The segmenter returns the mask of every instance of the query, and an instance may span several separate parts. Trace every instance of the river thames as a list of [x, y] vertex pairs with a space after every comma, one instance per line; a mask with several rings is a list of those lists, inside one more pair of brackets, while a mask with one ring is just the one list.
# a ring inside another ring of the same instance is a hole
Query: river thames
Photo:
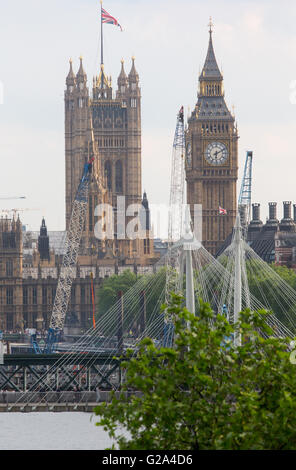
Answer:
[[107, 433], [101, 428], [94, 425], [98, 418], [91, 413], [73, 412], [68, 412], [52, 413], [48, 412], [38, 413], [18, 413], [14, 412], [10, 413], [0, 413], [0, 450], [102, 450], [110, 447], [112, 443]]

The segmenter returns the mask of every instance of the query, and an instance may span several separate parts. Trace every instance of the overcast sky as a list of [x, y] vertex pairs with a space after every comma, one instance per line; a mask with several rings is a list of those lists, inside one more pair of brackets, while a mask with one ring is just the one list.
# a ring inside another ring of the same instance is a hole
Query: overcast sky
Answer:
[[[107, 11], [118, 19], [124, 30], [105, 24], [105, 69], [108, 75], [112, 75], [114, 88], [120, 71], [120, 60], [124, 57], [127, 74], [131, 66], [131, 56], [135, 55], [142, 92], [142, 171], [143, 187], [147, 192], [150, 203], [168, 203], [172, 144], [178, 108], [183, 104], [186, 112], [195, 106], [199, 72], [204, 62], [207, 50], [209, 17], [212, 16], [214, 25], [213, 41], [217, 61], [223, 72], [226, 102], [231, 110], [233, 105], [239, 131], [239, 160], [240, 168], [239, 191], [246, 150], [254, 151], [252, 202], [261, 202], [261, 218], [265, 221], [268, 201], [278, 201], [278, 217], [282, 219], [282, 200], [296, 201], [295, 184], [296, 130], [296, 2], [292, 0], [258, 0], [254, 1], [228, 0], [105, 0], [103, 6]], [[21, 213], [22, 220], [28, 229], [38, 230], [43, 215], [50, 230], [64, 230], [64, 178], [64, 97], [65, 79], [69, 69], [69, 58], [73, 59], [74, 71], [78, 71], [79, 55], [83, 56], [84, 65], [90, 87], [99, 67], [100, 4], [98, 0], [17, 0], [13, 1], [1, 0], [0, 31], [0, 80], [3, 85], [4, 102], [0, 106], [0, 115], [1, 197], [25, 195], [28, 199], [12, 201], [1, 200], [1, 207], [31, 209]]]

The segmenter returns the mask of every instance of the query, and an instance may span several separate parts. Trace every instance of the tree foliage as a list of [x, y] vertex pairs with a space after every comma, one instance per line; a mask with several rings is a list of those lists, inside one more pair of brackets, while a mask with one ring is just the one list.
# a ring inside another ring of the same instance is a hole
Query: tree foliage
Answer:
[[[259, 329], [271, 335], [271, 331], [262, 318], [267, 312], [251, 312], [247, 310], [241, 312], [239, 325], [230, 325], [222, 314], [215, 316], [209, 305], [200, 301], [200, 309], [196, 317], [181, 306], [184, 299], [175, 295], [167, 312], [175, 318], [175, 348], [157, 348], [149, 337], [143, 340], [136, 355], [131, 351], [122, 366], [125, 371], [125, 382], [118, 397], [114, 392], [111, 403], [103, 403], [95, 408], [95, 414], [99, 419], [96, 425], [104, 427], [119, 449], [169, 450], [226, 449], [296, 449], [296, 368], [290, 363], [288, 346], [290, 339], [264, 338], [258, 333]], [[242, 346], [235, 348], [231, 339], [238, 328], [242, 336]], [[122, 427], [126, 432], [120, 434]]]
[[[270, 273], [266, 270], [262, 270], [260, 267], [262, 262], [254, 259], [246, 261], [246, 266], [248, 274], [248, 280], [250, 292], [264, 305], [266, 305], [268, 301], [268, 306], [274, 313], [280, 321], [293, 331], [296, 330], [289, 320], [289, 317], [295, 317], [295, 306], [291, 307], [291, 300], [289, 295], [283, 295], [283, 288], [279, 281], [281, 279], [289, 285], [292, 289], [296, 290], [296, 274], [294, 270], [284, 266], [278, 266], [271, 263], [271, 267], [276, 274], [281, 278], [279, 279], [271, 278]], [[255, 269], [255, 275], [249, 275]]]
[[114, 305], [117, 300], [118, 292], [121, 291], [124, 293], [128, 291], [137, 281], [137, 275], [130, 270], [125, 270], [122, 274], [118, 275], [113, 275], [105, 279], [104, 280], [101, 287], [98, 290], [98, 306], [99, 316], [103, 315], [108, 309]]
[[[145, 293], [146, 328], [153, 327], [153, 321], [149, 321], [159, 314], [159, 309], [165, 285], [165, 268], [162, 268], [155, 273], [141, 275], [137, 275], [129, 270], [124, 271], [121, 275], [114, 275], [104, 280], [102, 285], [98, 290], [98, 318], [104, 318], [106, 313], [110, 321], [101, 325], [100, 329], [101, 333], [107, 335], [114, 334], [114, 325], [117, 321], [117, 311], [113, 308], [117, 301], [119, 291], [128, 295], [123, 295], [123, 326], [124, 332], [132, 330], [137, 330], [137, 323], [139, 319], [139, 313], [141, 309], [141, 294]], [[159, 332], [154, 332], [154, 337], [158, 338], [162, 331], [160, 328]]]
[[271, 266], [274, 271], [288, 284], [295, 290], [296, 290], [296, 274], [294, 270], [294, 269], [289, 268], [286, 266], [282, 266], [276, 265], [272, 262]]

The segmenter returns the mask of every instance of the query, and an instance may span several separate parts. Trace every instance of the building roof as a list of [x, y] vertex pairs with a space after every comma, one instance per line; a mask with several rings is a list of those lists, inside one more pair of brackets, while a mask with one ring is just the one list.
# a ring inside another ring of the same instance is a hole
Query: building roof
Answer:
[[[50, 249], [55, 251], [55, 254], [62, 255], [65, 253], [65, 247], [64, 243], [66, 234], [66, 231], [48, 231]], [[37, 249], [38, 243], [38, 238], [41, 232], [37, 231], [24, 231], [23, 234], [23, 251], [24, 255], [28, 254], [29, 255], [33, 253], [33, 249]]]
[[208, 120], [209, 118], [217, 120], [227, 119], [228, 122], [230, 118], [232, 120], [234, 119], [227, 106], [224, 99], [224, 96], [199, 96], [197, 104], [198, 109], [197, 110], [199, 119], [203, 119]]
[[206, 80], [204, 79], [215, 80], [223, 80], [223, 77], [219, 69], [216, 59], [213, 46], [212, 35], [212, 31], [210, 28], [209, 34], [210, 34], [209, 38], [209, 42], [207, 54], [204, 65], [202, 71], [200, 75], [200, 80]]
[[[275, 233], [277, 233], [274, 228], [269, 230], [265, 225], [261, 231], [256, 233], [256, 237], [250, 240], [249, 233], [248, 236], [248, 243], [250, 246], [260, 258], [269, 263], [273, 262], [275, 258]], [[228, 235], [228, 236], [224, 242], [221, 246], [216, 254], [216, 258], [220, 256], [227, 247], [231, 244], [232, 238], [232, 233]]]
[[199, 78], [200, 84], [200, 91], [198, 94], [198, 100], [195, 108], [189, 120], [196, 119], [208, 121], [210, 120], [221, 121], [225, 120], [234, 122], [234, 118], [229, 110], [225, 102], [223, 88], [223, 77], [219, 69], [216, 59], [213, 46], [212, 35], [212, 31], [210, 28], [210, 34], [207, 54], [203, 68]]

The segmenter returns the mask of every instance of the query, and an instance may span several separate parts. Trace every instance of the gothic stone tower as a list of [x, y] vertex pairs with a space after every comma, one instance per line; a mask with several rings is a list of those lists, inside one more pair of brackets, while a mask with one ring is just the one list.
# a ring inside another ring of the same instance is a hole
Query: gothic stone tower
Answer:
[[[112, 205], [115, 209], [114, 213], [115, 231], [115, 238], [117, 237], [117, 196], [125, 196], [125, 209], [132, 204], [141, 204], [141, 94], [139, 86], [139, 77], [135, 67], [135, 61], [132, 57], [132, 65], [129, 75], [125, 73], [123, 59], [121, 63], [121, 71], [117, 81], [118, 86], [115, 98], [113, 96], [111, 78], [106, 77], [102, 64], [99, 76], [94, 79], [93, 86], [92, 114], [93, 118], [95, 137], [98, 143], [99, 151], [106, 179], [107, 187], [112, 199]], [[115, 246], [115, 251], [120, 259], [138, 257], [143, 250], [143, 240], [123, 240], [115, 239]], [[128, 217], [126, 223], [130, 222]]]
[[[144, 240], [117, 239], [117, 196], [125, 196], [125, 208], [132, 204], [141, 204], [141, 94], [139, 84], [139, 77], [135, 67], [135, 61], [132, 57], [132, 65], [129, 75], [125, 73], [123, 60], [121, 66], [121, 71], [117, 81], [118, 87], [114, 98], [112, 87], [111, 78], [106, 75], [102, 64], [99, 75], [93, 79], [93, 86], [91, 98], [87, 84], [87, 77], [83, 69], [82, 58], [80, 58], [80, 66], [77, 76], [73, 72], [71, 61], [70, 70], [66, 80], [65, 103], [65, 141], [66, 163], [66, 228], [68, 228], [72, 204], [82, 172], [83, 166], [88, 156], [85, 149], [89, 148], [89, 143], [96, 148], [97, 160], [97, 171], [94, 176], [97, 182], [90, 197], [87, 223], [85, 229], [85, 248], [94, 245], [93, 234], [95, 223], [94, 210], [97, 205], [103, 202], [111, 204], [114, 209], [114, 217], [115, 239], [108, 251], [121, 260], [125, 258], [134, 259], [144, 254]], [[96, 244], [102, 257], [103, 245]], [[131, 219], [126, 217], [126, 224]]]
[[[104, 176], [99, 156], [97, 143], [94, 136], [92, 111], [87, 84], [87, 77], [82, 65], [82, 58], [80, 58], [80, 67], [76, 76], [73, 74], [72, 61], [70, 61], [70, 70], [66, 80], [67, 87], [65, 93], [65, 141], [66, 183], [66, 229], [68, 229], [72, 210], [72, 203], [75, 197], [79, 182], [81, 178], [84, 165], [91, 157], [95, 158], [93, 168], [89, 190], [89, 201], [84, 231], [81, 243], [81, 252], [84, 254], [91, 254], [95, 242], [94, 237], [94, 209], [98, 203], [107, 203], [106, 191], [104, 187]], [[102, 248], [101, 242], [98, 247]]]
[[[212, 25], [210, 25], [210, 33], [208, 49], [205, 63], [199, 78], [199, 85], [198, 100], [194, 110], [188, 120], [188, 128], [186, 132], [186, 159], [187, 201], [190, 205], [193, 218], [193, 204], [202, 204], [202, 240], [205, 247], [211, 254], [215, 255], [219, 247], [232, 230], [235, 222], [236, 210], [236, 185], [238, 173], [238, 135], [234, 118], [228, 109], [224, 99], [223, 78], [216, 61], [212, 40]], [[227, 211], [227, 215], [219, 215], [219, 205]]]

